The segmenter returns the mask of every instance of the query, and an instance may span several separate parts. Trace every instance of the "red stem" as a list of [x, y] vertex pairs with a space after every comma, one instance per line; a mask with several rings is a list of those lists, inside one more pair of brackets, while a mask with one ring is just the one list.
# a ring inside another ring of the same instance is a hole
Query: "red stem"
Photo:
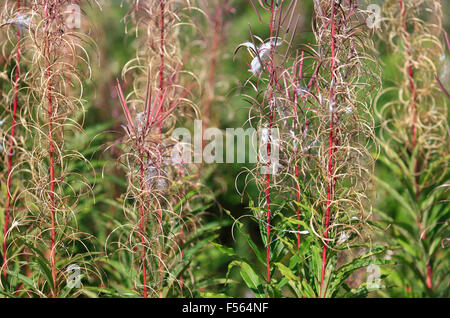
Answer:
[[[160, 70], [159, 74], [160, 80], [159, 86], [160, 92], [160, 97], [161, 117], [164, 110], [163, 105], [164, 97], [166, 93], [164, 90], [165, 81], [164, 80], [165, 56], [164, 57], [165, 49], [165, 22], [164, 18], [165, 12], [165, 0], [160, 0]], [[162, 263], [161, 259], [162, 255], [162, 245], [158, 251], [158, 265], [161, 277], [161, 282], [162, 284], [163, 274]], [[161, 231], [161, 235], [163, 231], [162, 216], [162, 208], [158, 202], [158, 217], [159, 227]], [[159, 139], [161, 139], [162, 129], [162, 117], [159, 124]], [[162, 288], [160, 292], [160, 296], [162, 299]]]
[[[182, 223], [180, 226], [180, 245], [183, 245], [184, 243], [184, 228]], [[184, 276], [182, 274], [180, 278], [180, 284], [179, 282], [181, 295], [183, 295], [184, 280]], [[179, 180], [183, 179], [182, 178], [182, 165], [180, 165], [177, 170]], [[179, 197], [182, 198], [185, 196], [183, 189], [183, 185], [182, 187], [181, 185], [179, 193]], [[184, 255], [183, 249], [181, 247], [181, 260], [183, 259]], [[183, 219], [183, 209], [181, 209], [180, 216], [181, 219]]]
[[[400, 2], [402, 20], [403, 28], [405, 35], [405, 44], [407, 56], [408, 80], [410, 91], [413, 97], [411, 105], [412, 113], [412, 125], [411, 130], [412, 138], [412, 146], [413, 150], [417, 147], [417, 118], [418, 114], [417, 109], [417, 101], [418, 95], [414, 80], [414, 73], [412, 59], [411, 48], [407, 26], [406, 8], [403, 0], [399, 0]], [[414, 157], [414, 175], [415, 173], [414, 182], [415, 189], [416, 195], [416, 199], [419, 195], [418, 176], [418, 160]], [[432, 274], [432, 268], [430, 263], [426, 267], [426, 284], [429, 289], [433, 289]], [[420, 230], [421, 227], [421, 219], [417, 222]], [[446, 39], [448, 44], [448, 38], [446, 34]]]
[[[147, 286], [146, 263], [145, 243], [144, 218], [144, 204], [141, 198], [140, 211], [140, 231], [141, 235], [142, 251], [141, 259], [142, 261], [143, 281], [144, 287], [144, 298], [148, 298], [147, 291]], [[140, 185], [141, 193], [143, 193], [145, 189], [144, 180], [144, 172], [143, 157], [141, 154], [140, 159]]]
[[[295, 134], [297, 131], [297, 105], [298, 95], [296, 91], [294, 93], [294, 114], [295, 116], [294, 121], [294, 125], [293, 130]], [[298, 203], [300, 200], [300, 190], [298, 181], [299, 175], [299, 171], [297, 163], [295, 165], [296, 188], [296, 199]], [[304, 51], [302, 51], [301, 56], [299, 71], [298, 75], [299, 77], [296, 81], [298, 84], [302, 77], [303, 67], [304, 55]], [[300, 248], [301, 242], [300, 229], [301, 227], [299, 223], [297, 227], [298, 228], [297, 239], [297, 246], [299, 250]], [[296, 213], [298, 222], [299, 221], [301, 220], [300, 213], [300, 209], [297, 205]], [[295, 149], [295, 159], [297, 159], [297, 149]], [[297, 77], [297, 74], [294, 75]]]
[[[165, 25], [164, 21], [165, 5], [165, 0], [160, 0], [160, 75], [159, 73], [160, 78], [160, 82], [159, 86], [160, 90], [160, 97], [161, 99], [163, 95], [164, 83], [164, 70], [165, 60], [164, 56], [165, 34]], [[162, 98], [161, 101], [162, 103]]]
[[[163, 106], [164, 97], [166, 93], [164, 90], [164, 78], [165, 58], [164, 54], [165, 48], [165, 23], [164, 19], [165, 9], [165, 0], [160, 0], [160, 66], [159, 79], [160, 101], [161, 113], [165, 112]], [[159, 139], [161, 139], [162, 127], [162, 119], [159, 125]], [[162, 211], [159, 211], [160, 217], [162, 220]]]
[[430, 290], [433, 289], [432, 274], [432, 269], [431, 264], [428, 264], [426, 267], [427, 272], [426, 283], [427, 286]]
[[270, 56], [270, 80], [269, 89], [270, 93], [269, 102], [270, 109], [269, 124], [269, 135], [267, 147], [267, 155], [269, 159], [267, 163], [266, 182], [266, 204], [267, 230], [267, 234], [266, 238], [267, 242], [266, 255], [266, 260], [267, 280], [269, 283], [271, 279], [270, 270], [270, 232], [271, 228], [270, 223], [271, 219], [270, 198], [270, 168], [271, 164], [270, 160], [271, 152], [271, 146], [270, 135], [273, 124], [273, 116], [272, 103], [274, 95], [274, 91], [273, 87], [275, 80], [274, 63], [273, 59], [274, 55], [273, 32], [274, 34], [274, 1], [272, 0], [270, 8], [271, 13], [270, 18], [270, 41], [271, 45]]
[[[162, 262], [162, 257], [163, 243], [159, 246], [158, 251], [158, 267], [160, 274], [161, 278], [161, 282], [160, 282], [162, 285], [164, 275], [163, 271]], [[163, 232], [162, 215], [162, 208], [159, 202], [160, 201], [156, 201], [158, 206], [158, 214], [159, 212], [158, 219], [158, 233], [157, 231], [158, 236], [162, 236]], [[162, 293], [162, 289], [161, 287], [160, 293], [160, 297], [161, 299], [163, 295]]]
[[[160, 19], [159, 23], [160, 33], [160, 59], [159, 82], [159, 90], [160, 102], [161, 108], [163, 101], [164, 79], [164, 73], [165, 59], [164, 55], [165, 51], [164, 46], [165, 48], [165, 23], [164, 19], [165, 9], [165, 0], [160, 0]], [[162, 120], [159, 124], [159, 138], [161, 141], [162, 127]], [[162, 108], [161, 110], [163, 113], [164, 109]], [[158, 212], [161, 213], [161, 211]]]
[[[48, 111], [49, 129], [48, 133], [49, 143], [50, 172], [50, 195], [51, 229], [51, 251], [50, 258], [53, 286], [56, 287], [56, 279], [55, 256], [55, 238], [56, 234], [55, 227], [55, 212], [54, 191], [55, 187], [54, 166], [54, 156], [53, 133], [53, 114], [52, 97], [51, 84], [50, 77], [51, 79], [50, 66], [50, 54], [49, 31], [48, 29], [49, 25], [49, 21], [47, 21], [47, 26], [45, 39], [46, 41], [45, 45], [47, 60], [47, 68], [46, 75], [48, 83], [47, 84], [48, 96], [47, 94], [48, 104]], [[44, 7], [44, 18], [48, 20], [48, 0], [46, 0]], [[52, 293], [52, 297], [55, 297], [55, 291], [53, 288]]]
[[[13, 147], [15, 136], [16, 118], [18, 103], [18, 91], [19, 87], [20, 67], [20, 58], [21, 54], [20, 49], [20, 31], [21, 30], [17, 29], [16, 34], [16, 68], [15, 72], [14, 95], [12, 125], [10, 137], [10, 145], [8, 153], [8, 166], [7, 189], [7, 195], [6, 199], [5, 210], [3, 238], [3, 263], [6, 269], [7, 263], [7, 233], [9, 228], [10, 208], [11, 195], [12, 163], [12, 158], [14, 151], [14, 145]], [[20, 0], [17, 0], [17, 9], [20, 10]], [[3, 272], [4, 276], [7, 277], [6, 271]]]
[[217, 52], [219, 44], [220, 38], [220, 33], [222, 9], [220, 5], [221, 4], [217, 4], [214, 21], [214, 32], [211, 51], [211, 63], [209, 73], [207, 98], [205, 103], [204, 116], [203, 131], [205, 131], [209, 120], [210, 112], [210, 108], [214, 94], [215, 73], [217, 62]]
[[336, 6], [334, 0], [331, 0], [333, 8], [332, 11], [332, 27], [331, 56], [331, 71], [330, 104], [330, 131], [329, 136], [328, 159], [328, 178], [327, 201], [324, 238], [325, 240], [322, 253], [322, 269], [320, 287], [320, 293], [322, 293], [323, 284], [325, 275], [327, 251], [327, 245], [326, 241], [329, 236], [329, 228], [331, 209], [331, 204], [334, 185], [333, 179], [334, 172], [332, 160], [333, 159], [334, 137], [334, 115], [333, 113], [335, 105], [335, 94], [334, 90], [336, 78], [335, 75], [336, 43]]

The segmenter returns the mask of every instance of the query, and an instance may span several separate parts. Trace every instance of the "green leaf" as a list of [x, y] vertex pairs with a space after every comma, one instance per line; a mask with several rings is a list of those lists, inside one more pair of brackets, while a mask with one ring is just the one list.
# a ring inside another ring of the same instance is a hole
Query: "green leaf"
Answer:
[[255, 243], [254, 243], [249, 234], [245, 234], [245, 236], [251, 248], [255, 254], [257, 258], [260, 263], [265, 265], [265, 260], [263, 255]]
[[355, 258], [351, 261], [343, 265], [335, 271], [335, 276], [331, 284], [331, 290], [332, 296], [336, 296], [339, 289], [344, 283], [345, 280], [353, 273], [357, 270], [361, 268], [366, 267], [370, 265], [381, 265], [394, 264], [394, 261], [379, 258], [373, 259], [372, 256], [378, 255], [382, 253], [387, 250], [387, 247], [382, 246], [374, 248], [369, 252], [359, 257]]
[[261, 280], [253, 269], [247, 262], [243, 261], [237, 261], [237, 260], [230, 263], [228, 267], [227, 278], [231, 269], [236, 266], [241, 267], [239, 272], [247, 287], [252, 290], [256, 298], [264, 298], [265, 296], [263, 285]]
[[274, 265], [278, 268], [282, 275], [288, 279], [289, 281], [296, 282], [298, 281], [298, 279], [295, 275], [291, 270], [291, 269], [287, 267], [283, 264], [279, 262], [274, 263]]
[[417, 215], [414, 210], [404, 197], [400, 194], [389, 184], [385, 182], [378, 178], [378, 177], [374, 176], [375, 181], [387, 191], [397, 202], [401, 204], [414, 220], [417, 216]]
[[250, 265], [245, 262], [241, 262], [241, 269], [240, 274], [243, 279], [246, 283], [248, 287], [252, 290], [256, 297], [261, 298], [265, 297], [265, 295], [261, 281], [259, 277]]
[[216, 247], [219, 251], [228, 256], [234, 258], [239, 258], [239, 256], [235, 253], [233, 249], [222, 245], [217, 243], [211, 242], [212, 245]]

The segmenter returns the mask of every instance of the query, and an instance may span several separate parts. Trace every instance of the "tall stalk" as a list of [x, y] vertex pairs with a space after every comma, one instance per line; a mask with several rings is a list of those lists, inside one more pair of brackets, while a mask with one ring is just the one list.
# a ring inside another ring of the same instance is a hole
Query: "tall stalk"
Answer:
[[[272, 157], [271, 156], [271, 150], [272, 146], [270, 133], [273, 126], [273, 110], [271, 106], [275, 104], [274, 99], [274, 87], [276, 79], [275, 77], [276, 75], [274, 67], [274, 49], [275, 45], [273, 37], [274, 33], [275, 13], [274, 0], [271, 0], [270, 9], [270, 40], [269, 67], [268, 71], [270, 80], [269, 85], [269, 98], [267, 102], [270, 106], [269, 113], [269, 133], [267, 145], [267, 154], [268, 158]], [[271, 212], [270, 205], [270, 171], [269, 167], [273, 164], [270, 160], [268, 160], [267, 165], [268, 167], [266, 175], [266, 203], [267, 229], [266, 238], [267, 242], [266, 261], [267, 281], [271, 282], [270, 281], [270, 223]]]
[[[22, 108], [20, 120], [25, 132], [24, 160], [16, 165], [16, 169], [22, 176], [24, 185], [20, 192], [19, 197], [26, 210], [26, 215], [18, 221], [24, 232], [16, 238], [16, 245], [22, 244], [22, 252], [27, 260], [25, 268], [28, 274], [35, 278], [41, 293], [56, 298], [63, 288], [65, 271], [66, 262], [70, 262], [75, 251], [68, 252], [67, 245], [82, 241], [85, 234], [78, 231], [76, 221], [77, 203], [80, 196], [91, 194], [89, 175], [80, 175], [74, 167], [79, 161], [86, 165], [86, 161], [79, 149], [73, 149], [73, 135], [81, 131], [84, 116], [82, 94], [83, 90], [82, 79], [89, 76], [89, 58], [82, 46], [90, 39], [75, 28], [71, 28], [66, 22], [66, 7], [74, 3], [67, 0], [31, 1], [23, 5], [21, 12], [23, 38], [21, 42], [26, 49], [22, 49], [21, 60], [26, 69], [23, 75], [23, 91], [26, 96], [26, 102]], [[85, 255], [80, 249], [77, 254], [77, 263], [83, 265]], [[63, 261], [58, 266], [58, 251], [65, 252]]]
[[[124, 164], [127, 168], [128, 180], [128, 191], [125, 195], [124, 211], [138, 209], [138, 220], [130, 213], [129, 218], [132, 223], [132, 233], [137, 232], [139, 238], [140, 262], [139, 271], [142, 276], [140, 292], [143, 297], [164, 297], [177, 293], [177, 288], [174, 282], [178, 283], [178, 292], [183, 293], [183, 276], [172, 277], [172, 273], [176, 255], [183, 261], [183, 252], [179, 246], [179, 237], [184, 235], [184, 218], [186, 214], [184, 203], [177, 209], [179, 202], [184, 200], [182, 188], [184, 175], [189, 173], [186, 166], [173, 163], [171, 156], [174, 143], [170, 135], [178, 121], [179, 114], [187, 113], [189, 108], [187, 98], [192, 89], [193, 85], [185, 87], [182, 76], [184, 61], [181, 60], [177, 24], [187, 6], [177, 7], [173, 1], [153, 0], [145, 3], [135, 2], [126, 19], [133, 22], [137, 36], [136, 41], [138, 45], [137, 58], [128, 62], [123, 69], [124, 79], [130, 72], [135, 78], [132, 92], [125, 96], [119, 83], [119, 96], [127, 122], [125, 138], [121, 142], [124, 147]], [[131, 251], [135, 251], [134, 242], [130, 241], [127, 247]], [[132, 203], [129, 209], [127, 201]]]
[[[55, 252], [55, 238], [56, 234], [55, 223], [55, 201], [54, 197], [55, 193], [55, 180], [54, 154], [53, 131], [53, 113], [54, 111], [52, 103], [51, 69], [50, 64], [50, 57], [49, 28], [51, 22], [49, 19], [49, 0], [45, 0], [43, 11], [44, 11], [44, 18], [46, 22], [45, 29], [45, 48], [44, 55], [46, 57], [46, 71], [47, 89], [48, 111], [48, 133], [49, 151], [50, 187], [50, 209], [51, 225], [50, 226], [51, 236], [50, 263], [51, 267], [51, 273], [54, 287], [56, 284]], [[52, 296], [55, 297], [55, 293], [52, 289]]]
[[[307, 152], [315, 148], [316, 155], [310, 153], [311, 159], [304, 168], [318, 190], [319, 197], [315, 205], [317, 209], [324, 210], [321, 216], [321, 222], [313, 219], [311, 224], [317, 225], [316, 233], [321, 233], [322, 242], [321, 269], [319, 277], [319, 295], [326, 298], [333, 281], [333, 272], [337, 270], [334, 257], [329, 258], [329, 250], [334, 250], [349, 238], [359, 236], [363, 242], [367, 239], [358, 232], [365, 225], [363, 219], [369, 217], [368, 183], [373, 165], [369, 151], [370, 142], [373, 137], [373, 120], [370, 113], [373, 91], [379, 84], [378, 68], [376, 60], [371, 56], [373, 52], [369, 34], [365, 26], [359, 23], [365, 19], [365, 13], [359, 8], [356, 1], [314, 1], [315, 23], [314, 33], [317, 41], [313, 55], [314, 59], [312, 77], [317, 77], [315, 84], [306, 90], [306, 94], [315, 99], [312, 104], [318, 108], [309, 108], [308, 132], [311, 142]], [[365, 37], [365, 43], [358, 43], [359, 37]], [[323, 186], [322, 176], [326, 176]]]
[[[329, 231], [331, 207], [331, 203], [333, 199], [334, 171], [333, 163], [334, 143], [334, 123], [335, 119], [334, 110], [336, 102], [335, 89], [335, 85], [336, 79], [335, 75], [336, 53], [336, 10], [337, 4], [332, 0], [331, 27], [331, 58], [330, 73], [331, 77], [330, 84], [330, 95], [329, 99], [330, 107], [330, 124], [329, 135], [328, 158], [327, 198], [326, 207], [325, 229], [324, 236], [325, 241], [328, 239]], [[327, 246], [328, 245], [324, 244], [322, 255], [322, 267], [320, 287], [322, 290], [325, 273], [326, 264]]]
[[[203, 126], [203, 134], [214, 120], [214, 113], [212, 108], [218, 100], [218, 93], [216, 87], [218, 82], [223, 79], [220, 72], [220, 63], [223, 59], [222, 53], [227, 34], [226, 33], [226, 27], [229, 23], [227, 16], [232, 10], [232, 0], [218, 0], [210, 1], [198, 0], [199, 7], [204, 13], [206, 17], [199, 22], [207, 21], [203, 25], [199, 23], [202, 27], [199, 31], [201, 32], [203, 41], [203, 50], [200, 57], [199, 66], [203, 70], [201, 79], [204, 84], [204, 96], [201, 102], [201, 106]], [[204, 60], [206, 56], [208, 62], [205, 66]], [[203, 140], [203, 149], [205, 145], [205, 140]]]
[[[378, 66], [372, 55], [371, 41], [366, 28], [359, 22], [366, 17], [355, 0], [343, 2], [322, 0], [314, 2], [313, 32], [316, 42], [299, 45], [294, 44], [299, 23], [297, 1], [283, 1], [251, 2], [262, 23], [262, 11], [272, 20], [267, 25], [270, 38], [266, 41], [261, 40], [250, 28], [251, 42], [242, 43], [238, 48], [246, 47], [253, 58], [249, 71], [254, 75], [246, 82], [251, 84], [255, 92], [245, 95], [252, 105], [249, 114], [249, 122], [252, 127], [277, 128], [279, 137], [269, 134], [263, 137], [269, 161], [257, 163], [255, 170], [249, 170], [261, 193], [257, 206], [250, 205], [253, 215], [260, 223], [265, 249], [266, 283], [256, 293], [279, 297], [280, 291], [277, 284], [286, 276], [291, 277], [290, 284], [298, 278], [298, 284], [291, 291], [300, 296], [319, 297], [331, 297], [342, 292], [343, 281], [339, 277], [344, 270], [355, 271], [350, 264], [358, 259], [350, 256], [350, 241], [360, 240], [363, 246], [371, 247], [361, 229], [366, 227], [365, 219], [369, 217], [368, 186], [373, 166], [369, 148], [373, 135], [374, 124], [370, 113], [374, 88], [379, 85]], [[338, 257], [349, 257], [349, 263], [342, 265], [337, 262]], [[240, 262], [241, 270], [249, 272], [249, 268]], [[263, 174], [258, 171], [263, 164], [267, 170]], [[252, 250], [256, 249], [254, 243], [248, 238]], [[278, 158], [274, 159], [269, 155], [278, 153]], [[301, 245], [302, 234], [307, 237]], [[262, 256], [256, 251], [259, 261]], [[283, 263], [290, 257], [288, 264]], [[235, 220], [241, 227], [241, 221]], [[359, 41], [364, 36], [365, 42]]]
[[390, 291], [392, 295], [435, 296], [444, 295], [446, 288], [442, 283], [449, 276], [444, 269], [448, 265], [446, 249], [442, 248], [441, 242], [445, 239], [450, 211], [443, 201], [449, 178], [448, 160], [449, 152], [447, 112], [445, 96], [434, 76], [441, 63], [440, 59], [444, 54], [442, 22], [443, 15], [440, 1], [423, 0], [401, 1], [386, 1], [382, 12], [387, 18], [383, 29], [388, 35], [388, 52], [399, 61], [398, 66], [401, 71], [398, 81], [390, 84], [380, 97], [380, 102], [387, 96], [392, 96], [391, 100], [379, 105], [379, 117], [381, 121], [380, 140], [383, 151], [379, 161], [379, 171], [387, 171], [397, 176], [402, 184], [389, 184], [380, 179], [377, 180], [380, 187], [394, 199], [389, 203], [380, 203], [377, 210], [382, 220], [393, 226], [393, 230], [383, 234], [385, 241], [396, 246], [406, 243], [408, 247], [394, 251], [394, 257], [402, 262], [389, 277], [389, 282], [395, 286]]
[[[272, 259], [271, 242], [274, 236], [272, 232], [274, 228], [273, 217], [281, 211], [274, 212], [272, 198], [276, 197], [275, 206], [277, 210], [281, 199], [290, 189], [282, 187], [285, 175], [289, 173], [283, 169], [279, 172], [281, 165], [276, 159], [280, 146], [284, 148], [285, 140], [273, 135], [273, 131], [281, 131], [281, 138], [286, 131], [293, 131], [287, 127], [287, 120], [297, 116], [291, 116], [291, 112], [296, 113], [296, 104], [290, 101], [289, 91], [293, 90], [292, 85], [293, 79], [287, 79], [287, 73], [293, 60], [289, 50], [283, 55], [277, 52], [276, 48], [287, 43], [290, 49], [292, 42], [292, 38], [288, 39], [290, 29], [295, 33], [296, 23], [294, 16], [297, 5], [297, 1], [290, 3], [283, 1], [274, 0], [268, 1], [265, 6], [262, 2], [257, 7], [256, 2], [250, 1], [261, 22], [267, 25], [269, 37], [265, 42], [250, 30], [251, 42], [242, 43], [239, 47], [246, 47], [253, 58], [249, 71], [254, 75], [247, 82], [251, 82], [257, 96], [252, 98], [252, 107], [249, 120], [250, 124], [258, 129], [261, 134], [260, 146], [264, 148], [266, 159], [260, 156], [256, 171], [251, 172], [261, 192], [262, 197], [259, 203], [264, 209], [265, 219], [260, 222], [264, 225], [265, 261], [265, 273], [266, 281], [270, 284], [272, 268], [271, 263]], [[260, 12], [265, 12], [270, 19], [267, 23], [262, 21]], [[282, 153], [282, 160], [290, 156], [286, 153]], [[296, 130], [297, 121], [293, 120], [294, 130]], [[296, 217], [301, 218], [299, 210]], [[280, 172], [281, 177], [277, 177]], [[300, 188], [296, 193], [299, 194]]]

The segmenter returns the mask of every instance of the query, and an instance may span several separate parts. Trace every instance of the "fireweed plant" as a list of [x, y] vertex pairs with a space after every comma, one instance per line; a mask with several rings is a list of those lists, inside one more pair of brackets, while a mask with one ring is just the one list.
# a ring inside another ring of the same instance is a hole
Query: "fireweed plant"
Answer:
[[[388, 295], [408, 297], [445, 296], [449, 291], [449, 254], [445, 244], [449, 234], [448, 225], [450, 214], [448, 203], [449, 167], [449, 135], [447, 106], [448, 100], [435, 75], [439, 72], [442, 63], [440, 59], [444, 55], [441, 1], [403, 1], [386, 1], [383, 10], [386, 20], [383, 30], [388, 37], [382, 35], [382, 39], [387, 40], [388, 49], [395, 54], [395, 63], [401, 71], [399, 79], [383, 92], [379, 99], [379, 116], [381, 123], [380, 142], [383, 152], [379, 159], [380, 170], [396, 176], [400, 182], [391, 185], [379, 177], [376, 183], [392, 198], [385, 203], [378, 202], [377, 213], [389, 231], [382, 236], [388, 243], [396, 247], [393, 254], [397, 264], [387, 279], [390, 287]], [[386, 95], [394, 96], [389, 102], [381, 103]]]
[[180, 124], [189, 125], [190, 118], [194, 118], [199, 112], [194, 103], [189, 100], [189, 96], [196, 81], [195, 77], [183, 68], [188, 57], [182, 55], [179, 38], [180, 28], [190, 25], [186, 14], [194, 9], [188, 1], [174, 1], [156, 0], [145, 2], [135, 1], [126, 19], [135, 31], [137, 48], [136, 58], [128, 62], [123, 69], [123, 79], [129, 74], [133, 74], [132, 90], [126, 97], [119, 82], [117, 91], [127, 123], [124, 127], [126, 135], [121, 142], [123, 146], [123, 154], [120, 161], [126, 167], [128, 179], [128, 190], [123, 200], [123, 207], [128, 223], [123, 234], [124, 242], [120, 240], [116, 243], [129, 253], [125, 256], [131, 258], [133, 279], [136, 291], [142, 297], [159, 297], [192, 295], [192, 274], [189, 267], [193, 253], [208, 241], [196, 241], [196, 237], [204, 235], [210, 230], [198, 229], [198, 218], [204, 209], [198, 203], [203, 200], [195, 166], [180, 160], [174, 160], [173, 154], [178, 154], [177, 141], [172, 138], [172, 131]]
[[[91, 186], [86, 178], [77, 172], [77, 163], [89, 166], [89, 162], [76, 150], [67, 146], [66, 140], [82, 132], [84, 116], [82, 95], [83, 89], [83, 79], [89, 77], [89, 59], [82, 46], [88, 42], [87, 37], [68, 27], [66, 23], [65, 9], [73, 1], [48, 0], [44, 1], [29, 1], [17, 5], [17, 10], [7, 12], [8, 32], [17, 32], [15, 48], [16, 77], [14, 83], [14, 105], [12, 112], [11, 140], [14, 140], [14, 129], [19, 130], [23, 140], [20, 147], [10, 151], [8, 158], [8, 179], [20, 178], [22, 186], [13, 192], [7, 191], [7, 200], [11, 204], [5, 212], [10, 215], [5, 220], [5, 257], [2, 286], [5, 295], [50, 297], [65, 296], [79, 293], [80, 289], [66, 288], [66, 268], [74, 262], [82, 266], [88, 254], [83, 242], [89, 235], [77, 231], [76, 215], [78, 198], [90, 194]], [[21, 161], [11, 162], [13, 152], [21, 153]], [[24, 101], [19, 106], [17, 100]]]
[[[384, 252], [384, 247], [371, 245], [369, 236], [362, 232], [369, 228], [371, 210], [367, 195], [368, 185], [373, 168], [369, 147], [374, 135], [371, 109], [375, 88], [379, 84], [378, 65], [372, 57], [371, 38], [364, 22], [367, 16], [354, 1], [315, 1], [313, 27], [316, 44], [295, 45], [296, 17], [299, 1], [269, 1], [251, 1], [260, 21], [269, 27], [270, 39], [262, 40], [250, 30], [251, 41], [238, 46], [247, 48], [253, 59], [249, 65], [252, 76], [247, 82], [255, 91], [255, 96], [245, 96], [251, 105], [248, 123], [255, 128], [277, 128], [277, 137], [272, 129], [262, 133], [265, 157], [261, 157], [255, 169], [249, 170], [247, 180], [256, 182], [261, 194], [250, 207], [253, 218], [259, 223], [264, 252], [260, 251], [248, 234], [244, 234], [258, 259], [265, 266], [264, 275], [246, 259], [219, 245], [220, 249], [229, 255], [233, 254], [237, 259], [230, 264], [229, 269], [238, 266], [243, 280], [257, 297], [294, 295], [298, 297], [328, 297], [364, 295], [380, 287], [356, 280], [349, 287], [347, 279], [357, 270], [372, 264], [386, 263], [383, 259], [373, 257]], [[279, 160], [272, 161], [270, 154], [279, 149]], [[243, 224], [240, 218], [234, 224], [242, 230]], [[263, 20], [263, 16], [269, 16], [269, 23]]]

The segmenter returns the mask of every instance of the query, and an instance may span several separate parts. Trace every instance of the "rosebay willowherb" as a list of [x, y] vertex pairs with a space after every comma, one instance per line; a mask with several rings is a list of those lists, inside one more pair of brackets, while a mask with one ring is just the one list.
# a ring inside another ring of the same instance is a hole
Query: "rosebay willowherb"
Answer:
[[448, 295], [448, 249], [444, 244], [448, 237], [448, 223], [450, 212], [448, 205], [449, 155], [450, 145], [449, 140], [448, 112], [445, 93], [436, 77], [443, 62], [445, 40], [442, 23], [443, 14], [441, 1], [416, 0], [412, 1], [386, 1], [382, 9], [385, 20], [380, 38], [386, 42], [387, 47], [396, 58], [395, 66], [400, 70], [397, 81], [393, 83], [386, 81], [388, 86], [379, 97], [378, 102], [379, 115], [381, 125], [379, 140], [383, 151], [379, 161], [379, 170], [394, 174], [400, 182], [391, 184], [377, 177], [377, 183], [392, 199], [377, 205], [377, 213], [383, 223], [390, 226], [390, 231], [381, 233], [380, 240], [399, 248], [394, 251], [393, 257], [399, 264], [389, 276], [388, 282], [392, 287], [385, 294], [391, 296], [416, 297], [443, 296]]

